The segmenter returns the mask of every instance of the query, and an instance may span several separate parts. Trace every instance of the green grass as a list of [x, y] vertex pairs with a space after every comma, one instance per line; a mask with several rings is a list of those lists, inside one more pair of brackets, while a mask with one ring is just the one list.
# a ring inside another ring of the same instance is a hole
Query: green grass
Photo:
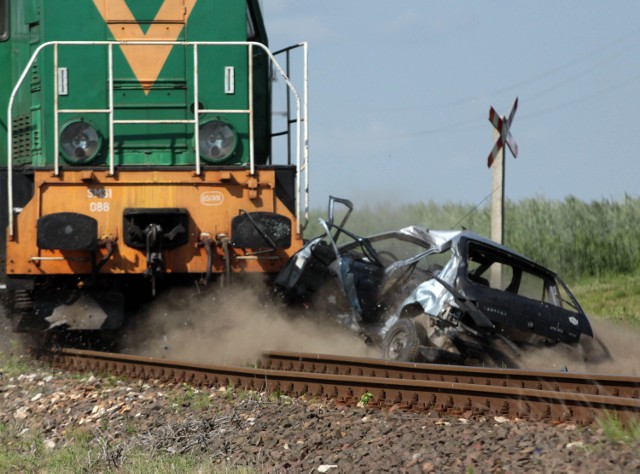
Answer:
[[[23, 351], [16, 341], [11, 341], [0, 347], [0, 375], [7, 377], [11, 377], [26, 373], [28, 372], [33, 364], [33, 361], [28, 357], [22, 354]], [[4, 314], [0, 314], [0, 318], [5, 318]]]
[[598, 420], [598, 423], [606, 436], [610, 441], [618, 443], [634, 443], [640, 441], [640, 419], [633, 420], [623, 424], [619, 418], [615, 415], [610, 414]]
[[0, 352], [0, 358], [1, 364], [0, 371], [4, 376], [11, 377], [26, 373], [29, 369], [30, 365], [24, 356], [10, 355], [6, 355]]
[[255, 469], [241, 466], [230, 466], [212, 457], [207, 457], [200, 454], [188, 454], [174, 455], [162, 452], [139, 449], [126, 449], [124, 444], [110, 445], [95, 439], [91, 433], [79, 430], [71, 434], [69, 441], [65, 446], [57, 446], [53, 449], [47, 448], [44, 439], [38, 435], [18, 434], [19, 428], [0, 424], [0, 472], [76, 473], [87, 472], [146, 474], [151, 473], [225, 473], [248, 474], [259, 472]]
[[635, 328], [640, 328], [640, 273], [624, 275], [616, 275], [605, 277], [585, 277], [571, 284], [571, 288], [583, 308], [588, 315], [621, 323], [629, 324]]
[[184, 410], [199, 412], [204, 411], [210, 404], [209, 392], [200, 390], [185, 383], [182, 386], [182, 391], [178, 391], [175, 395], [169, 397], [169, 405], [178, 413]]

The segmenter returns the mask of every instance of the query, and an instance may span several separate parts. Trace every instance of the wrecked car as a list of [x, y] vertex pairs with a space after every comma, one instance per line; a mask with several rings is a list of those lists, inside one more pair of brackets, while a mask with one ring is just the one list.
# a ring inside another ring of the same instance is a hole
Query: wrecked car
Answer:
[[[518, 367], [521, 354], [528, 349], [561, 344], [574, 351], [576, 356], [588, 360], [605, 359], [610, 355], [600, 340], [595, 338], [588, 318], [566, 285], [555, 273], [507, 248], [470, 231], [437, 231], [415, 226], [365, 237], [359, 236], [343, 228], [353, 208], [351, 201], [330, 197], [328, 219], [319, 219], [325, 234], [307, 242], [280, 273], [274, 284], [288, 303], [326, 314], [363, 337], [369, 343], [379, 347], [384, 358], [407, 361]], [[336, 204], [344, 205], [346, 212], [339, 225], [334, 222]]]

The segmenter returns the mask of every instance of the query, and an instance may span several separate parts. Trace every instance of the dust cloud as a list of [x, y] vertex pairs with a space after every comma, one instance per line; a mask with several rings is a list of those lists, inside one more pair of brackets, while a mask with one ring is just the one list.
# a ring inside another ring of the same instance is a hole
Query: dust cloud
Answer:
[[262, 352], [269, 350], [307, 352], [368, 357], [377, 357], [379, 352], [365, 344], [363, 340], [337, 324], [301, 313], [287, 315], [283, 308], [263, 296], [268, 292], [264, 284], [252, 282], [248, 285], [219, 288], [204, 295], [187, 289], [173, 290], [160, 297], [149, 307], [136, 317], [135, 325], [127, 330], [121, 341], [121, 351], [125, 353], [169, 359], [221, 365], [237, 365], [254, 364]]
[[[221, 365], [243, 365], [255, 363], [261, 353], [268, 350], [318, 353], [379, 358], [379, 349], [366, 345], [362, 339], [326, 316], [314, 316], [311, 312], [300, 309], [293, 313], [266, 296], [270, 291], [264, 282], [251, 281], [202, 293], [188, 289], [174, 289], [157, 298], [153, 304], [137, 315], [133, 325], [127, 328], [120, 341], [121, 352], [130, 354]], [[584, 354], [579, 349], [562, 345], [525, 352], [520, 361], [523, 367], [532, 370], [564, 370], [568, 372], [631, 375], [640, 376], [640, 347], [638, 330], [602, 319], [590, 318], [595, 335], [602, 341], [612, 357], [598, 362], [587, 362], [594, 353]]]
[[[640, 376], [640, 334], [637, 329], [602, 319], [593, 318], [589, 319], [595, 336], [601, 340], [612, 356], [606, 360], [589, 362], [584, 360], [580, 353], [573, 348], [558, 346], [537, 350], [527, 354], [523, 357], [525, 367], [534, 370], [564, 370], [574, 373], [593, 373], [613, 375], [625, 375]], [[591, 354], [584, 354], [588, 359]]]
[[[376, 348], [366, 345], [360, 337], [324, 316], [317, 316], [301, 309], [293, 312], [267, 298], [268, 288], [263, 282], [251, 282], [225, 288], [218, 288], [202, 293], [192, 289], [173, 289], [157, 298], [155, 302], [139, 313], [118, 337], [120, 352], [144, 356], [222, 365], [239, 365], [254, 364], [262, 352], [269, 350], [318, 353], [378, 358], [381, 354]], [[630, 327], [604, 319], [590, 317], [594, 334], [600, 338], [611, 354], [611, 358], [600, 362], [587, 362], [575, 348], [559, 346], [532, 351], [523, 355], [522, 366], [532, 370], [564, 370], [574, 373], [595, 373], [640, 376], [640, 333], [636, 327]], [[0, 304], [0, 355], [20, 355], [32, 352], [34, 339], [25, 334], [12, 332], [9, 320]]]
[[10, 321], [6, 314], [4, 305], [0, 304], [0, 356], [2, 355], [9, 356], [25, 354], [29, 352], [33, 343], [30, 337], [24, 334], [13, 332], [13, 321]]

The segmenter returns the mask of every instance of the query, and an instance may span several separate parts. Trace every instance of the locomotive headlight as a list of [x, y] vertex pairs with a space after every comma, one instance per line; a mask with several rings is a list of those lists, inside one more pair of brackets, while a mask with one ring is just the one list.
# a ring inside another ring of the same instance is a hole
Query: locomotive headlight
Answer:
[[60, 149], [65, 160], [72, 164], [84, 164], [94, 159], [100, 151], [102, 140], [100, 135], [94, 126], [82, 120], [74, 120], [64, 125], [60, 135]]
[[218, 162], [223, 161], [230, 157], [235, 152], [237, 145], [237, 134], [231, 125], [219, 120], [212, 120], [202, 125], [199, 130], [199, 138], [200, 156], [207, 161], [212, 162]]

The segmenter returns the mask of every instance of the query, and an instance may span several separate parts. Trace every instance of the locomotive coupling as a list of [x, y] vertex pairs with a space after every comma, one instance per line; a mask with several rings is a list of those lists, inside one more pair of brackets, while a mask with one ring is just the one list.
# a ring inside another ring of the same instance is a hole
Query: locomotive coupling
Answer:
[[145, 272], [145, 276], [151, 279], [152, 287], [152, 295], [155, 296], [156, 292], [156, 276], [164, 272], [165, 268], [162, 252], [163, 252], [163, 239], [164, 235], [162, 227], [158, 224], [149, 224], [144, 231], [146, 245], [146, 249], [147, 268]]
[[231, 242], [230, 238], [224, 233], [219, 233], [216, 237], [218, 245], [223, 248], [225, 268], [223, 284], [227, 284], [231, 283], [231, 249], [230, 251]]
[[213, 240], [210, 233], [201, 233], [198, 245], [204, 247], [207, 254], [207, 268], [206, 273], [204, 277], [200, 279], [200, 284], [205, 285], [211, 280], [213, 260]]

